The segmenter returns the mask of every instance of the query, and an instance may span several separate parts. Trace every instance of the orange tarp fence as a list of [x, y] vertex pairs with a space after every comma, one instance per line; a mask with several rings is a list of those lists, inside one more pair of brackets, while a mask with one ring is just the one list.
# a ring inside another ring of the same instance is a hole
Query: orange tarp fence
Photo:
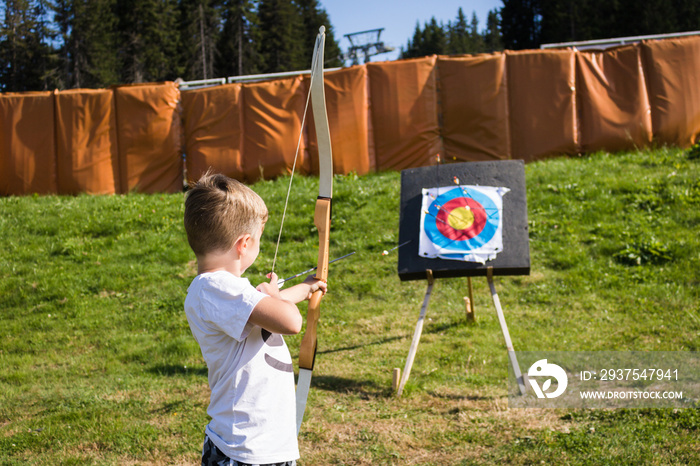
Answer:
[[196, 180], [204, 173], [211, 168], [234, 179], [243, 180], [242, 155], [242, 140], [241, 95], [241, 84], [228, 84], [191, 91], [182, 92], [182, 110], [185, 141], [186, 167], [188, 181]]
[[506, 52], [506, 59], [509, 101], [511, 158], [522, 159], [526, 162], [561, 154], [572, 154], [577, 152], [577, 138], [575, 96], [575, 52], [568, 51], [540, 51]]
[[505, 55], [501, 53], [462, 57], [439, 57], [438, 64], [440, 87], [440, 107], [442, 111], [442, 133], [446, 160], [472, 161], [479, 160], [510, 159], [508, 109], [506, 79]]
[[437, 89], [435, 72], [436, 56], [428, 58], [367, 64], [369, 78], [371, 115], [373, 129], [376, 170], [396, 170], [433, 164], [435, 157], [441, 150], [438, 114]]
[[[601, 150], [615, 151], [643, 147], [653, 142], [688, 147], [700, 137], [700, 37], [654, 41], [602, 51], [524, 51], [453, 57], [437, 57], [368, 64], [325, 73], [325, 88], [335, 173], [359, 173], [433, 165], [439, 152], [447, 160], [534, 159]], [[115, 87], [109, 90], [80, 90], [0, 95], [0, 195], [97, 193], [174, 192], [182, 190], [185, 170], [189, 181], [195, 180], [209, 168], [246, 182], [290, 173], [298, 147], [297, 171], [306, 174], [318, 173], [317, 148], [312, 112], [308, 110], [306, 125], [301, 129], [310, 77], [298, 77], [253, 83], [226, 85], [182, 92], [173, 82]]]
[[[303, 133], [299, 134], [309, 83], [309, 77], [288, 79], [251, 84], [231, 84], [182, 92], [182, 100], [187, 177], [189, 182], [197, 180], [206, 170], [211, 169], [236, 179], [252, 182], [261, 177], [272, 177], [291, 172], [298, 143], [297, 169], [303, 173], [318, 174], [318, 153], [313, 115], [309, 106], [306, 116], [307, 122]], [[367, 74], [365, 66], [326, 73], [325, 78], [326, 99], [333, 154], [334, 173], [370, 173], [367, 128]]]
[[117, 145], [117, 131], [112, 90], [93, 90], [81, 89], [56, 93], [56, 148], [59, 194], [77, 194], [83, 192], [93, 194], [113, 194], [119, 191], [120, 182]]
[[243, 87], [243, 141], [242, 162], [245, 181], [252, 183], [261, 178], [271, 178], [291, 172], [298, 144], [300, 142], [297, 167], [301, 173], [308, 173], [310, 169], [308, 159], [305, 155], [304, 140], [299, 141], [299, 136], [306, 95], [302, 77], [267, 82], [248, 84]]
[[[370, 156], [371, 149], [368, 125], [369, 114], [367, 88], [367, 70], [366, 65], [354, 67], [325, 73], [324, 78], [328, 121], [330, 132], [333, 157], [333, 167], [334, 173], [347, 174], [353, 172], [360, 175], [367, 174], [375, 168]], [[307, 150], [310, 161], [311, 173], [318, 174], [318, 152], [313, 114], [311, 114], [307, 130]], [[306, 82], [307, 90], [311, 80], [307, 78]]]
[[618, 151], [647, 146], [652, 140], [651, 110], [647, 95], [639, 48], [635, 46], [627, 46], [601, 52], [581, 52], [577, 54], [577, 101], [579, 113], [580, 143], [581, 151], [588, 152], [599, 150]]
[[171, 192], [181, 191], [183, 186], [183, 163], [181, 153], [181, 134], [179, 108], [180, 93], [176, 84], [169, 82], [158, 84], [150, 84], [116, 87], [114, 90], [117, 113], [118, 145], [121, 179], [121, 192], [125, 193], [133, 190], [144, 193]]
[[21, 195], [34, 193], [45, 194], [53, 194], [57, 193], [56, 160], [54, 130], [54, 97], [52, 92], [38, 92], [36, 93], [8, 94], [0, 95], [0, 195]]
[[646, 41], [642, 43], [641, 48], [643, 54], [650, 102], [652, 110], [652, 125], [655, 139], [662, 143], [688, 147], [697, 141], [700, 133], [700, 36], [656, 41]]

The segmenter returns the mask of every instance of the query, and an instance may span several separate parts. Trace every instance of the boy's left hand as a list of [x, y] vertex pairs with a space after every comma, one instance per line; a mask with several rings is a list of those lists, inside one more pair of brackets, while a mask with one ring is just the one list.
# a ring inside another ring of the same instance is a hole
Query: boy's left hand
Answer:
[[313, 293], [319, 290], [321, 290], [324, 295], [327, 291], [327, 282], [318, 279], [313, 275], [309, 275], [304, 281], [303, 283], [309, 286], [309, 291], [307, 299], [310, 299]]

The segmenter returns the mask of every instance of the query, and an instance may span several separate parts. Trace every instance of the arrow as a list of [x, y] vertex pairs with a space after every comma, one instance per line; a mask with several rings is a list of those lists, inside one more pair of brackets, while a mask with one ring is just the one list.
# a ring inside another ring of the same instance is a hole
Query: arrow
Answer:
[[409, 240], [405, 242], [388, 250], [384, 250], [382, 253], [383, 256], [385, 256], [389, 254], [391, 252], [411, 242], [411, 240]]
[[[281, 287], [287, 281], [313, 271], [317, 269], [317, 266], [316, 266], [296, 274], [292, 276], [282, 279], [278, 279], [278, 287]], [[355, 254], [355, 251], [332, 260], [327, 263], [330, 264]]]

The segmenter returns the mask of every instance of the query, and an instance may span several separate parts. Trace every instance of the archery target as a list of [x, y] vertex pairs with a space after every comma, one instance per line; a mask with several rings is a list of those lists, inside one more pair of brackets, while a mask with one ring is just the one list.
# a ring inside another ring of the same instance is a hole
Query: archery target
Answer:
[[421, 217], [421, 232], [419, 254], [425, 257], [432, 258], [438, 257], [448, 259], [474, 261], [483, 263], [487, 260], [493, 259], [502, 249], [502, 195], [508, 192], [507, 188], [472, 186], [454, 186], [446, 188], [423, 189], [423, 213]]

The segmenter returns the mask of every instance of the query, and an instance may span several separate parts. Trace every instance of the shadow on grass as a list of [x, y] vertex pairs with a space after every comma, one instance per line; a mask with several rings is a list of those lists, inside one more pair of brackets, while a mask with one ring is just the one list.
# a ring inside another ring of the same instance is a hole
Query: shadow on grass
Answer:
[[153, 414], [166, 414], [180, 412], [184, 411], [184, 410], [187, 405], [186, 401], [178, 401], [174, 402], [170, 402], [150, 411]]
[[[413, 334], [409, 335], [405, 335], [382, 338], [377, 340], [355, 345], [335, 348], [328, 349], [321, 351], [317, 351], [317, 354], [327, 354], [354, 350], [367, 347], [381, 345], [399, 340], [412, 338]], [[449, 329], [466, 325], [464, 322], [452, 322], [439, 325], [430, 325], [423, 328], [422, 335], [429, 334], [438, 334]], [[298, 354], [294, 357], [298, 359]]]
[[391, 396], [393, 392], [391, 388], [383, 385], [380, 385], [373, 381], [369, 380], [360, 380], [334, 376], [324, 376], [320, 375], [312, 377], [312, 388], [333, 392], [345, 394], [354, 394], [362, 399], [366, 399]]
[[427, 391], [426, 393], [432, 397], [445, 400], [456, 401], [464, 400], [471, 401], [493, 401], [496, 397], [492, 395], [482, 395], [466, 394], [442, 393], [435, 391]]
[[[354, 394], [363, 399], [367, 399], [377, 397], [389, 396], [393, 393], [391, 389], [369, 380], [359, 380], [333, 376], [314, 375], [312, 379], [312, 388], [339, 393], [350, 394]], [[206, 367], [185, 368], [181, 365], [158, 365], [150, 368], [149, 372], [162, 377], [193, 376], [191, 375], [206, 377], [207, 373]]]
[[354, 350], [367, 347], [372, 346], [382, 345], [390, 342], [407, 338], [406, 336], [397, 336], [393, 337], [383, 338], [378, 340], [355, 345], [335, 348], [328, 349], [321, 351], [317, 351], [317, 354], [329, 354], [334, 353]]

